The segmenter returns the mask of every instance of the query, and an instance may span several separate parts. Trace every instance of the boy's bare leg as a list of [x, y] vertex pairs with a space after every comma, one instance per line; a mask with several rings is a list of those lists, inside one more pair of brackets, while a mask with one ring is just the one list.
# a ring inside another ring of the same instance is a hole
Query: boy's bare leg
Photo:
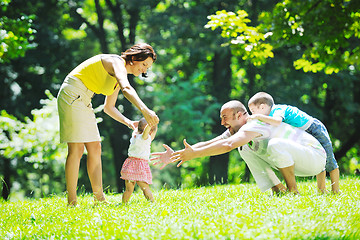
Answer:
[[339, 182], [339, 168], [337, 168], [329, 172], [330, 177], [331, 181], [332, 192], [336, 194], [339, 193], [340, 193]]
[[122, 196], [122, 201], [124, 204], [128, 202], [132, 193], [133, 193], [135, 186], [135, 182], [133, 182], [129, 180], [125, 180], [125, 186], [126, 188]]
[[150, 202], [154, 202], [154, 199], [152, 193], [150, 189], [149, 184], [148, 184], [144, 182], [137, 182], [138, 186], [140, 187], [143, 192], [143, 193], [147, 200], [152, 201]]
[[80, 161], [84, 151], [84, 143], [68, 143], [68, 153], [65, 166], [65, 172], [66, 186], [68, 197], [68, 205], [71, 206], [75, 206], [77, 203], [77, 196], [76, 192], [77, 188], [78, 178], [80, 163]]
[[322, 172], [317, 175], [316, 175], [318, 191], [322, 194], [327, 193], [326, 186], [326, 171], [322, 171]]
[[294, 171], [294, 166], [296, 165], [294, 165], [287, 167], [283, 168], [279, 168], [279, 170], [283, 176], [286, 183], [287, 187], [289, 191], [295, 194], [300, 194], [297, 188], [295, 176]]

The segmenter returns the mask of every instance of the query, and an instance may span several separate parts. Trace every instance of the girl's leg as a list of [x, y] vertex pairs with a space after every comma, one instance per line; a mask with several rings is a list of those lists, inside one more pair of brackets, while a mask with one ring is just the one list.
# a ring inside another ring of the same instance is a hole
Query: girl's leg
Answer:
[[129, 180], [125, 180], [125, 186], [126, 188], [124, 192], [122, 197], [122, 201], [123, 203], [127, 203], [129, 201], [130, 197], [134, 190], [135, 184], [136, 183]]
[[150, 189], [149, 184], [148, 184], [144, 182], [137, 182], [138, 186], [140, 187], [143, 192], [143, 193], [147, 200], [152, 201], [150, 202], [154, 202], [154, 199], [152, 193]]
[[75, 206], [77, 203], [77, 197], [76, 193], [77, 187], [78, 177], [80, 162], [82, 156], [84, 151], [84, 143], [68, 143], [68, 153], [65, 166], [65, 172], [66, 186], [68, 197], [68, 205]]
[[94, 194], [95, 200], [95, 201], [99, 201], [101, 202], [106, 201], [105, 196], [103, 192], [102, 179], [102, 174], [101, 153], [101, 143], [98, 141], [94, 142], [90, 142], [84, 144], [86, 148], [88, 153], [87, 158], [87, 169], [92, 188]]

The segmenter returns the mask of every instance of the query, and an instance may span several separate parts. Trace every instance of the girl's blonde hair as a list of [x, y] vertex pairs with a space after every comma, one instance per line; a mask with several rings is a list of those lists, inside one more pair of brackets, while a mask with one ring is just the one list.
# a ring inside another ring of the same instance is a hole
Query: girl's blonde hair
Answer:
[[[140, 119], [139, 122], [137, 130], [139, 134], [143, 133], [144, 130], [147, 124], [147, 122], [145, 118], [144, 117]], [[152, 131], [156, 130], [157, 129], [157, 125], [156, 125], [152, 127], [151, 130]]]

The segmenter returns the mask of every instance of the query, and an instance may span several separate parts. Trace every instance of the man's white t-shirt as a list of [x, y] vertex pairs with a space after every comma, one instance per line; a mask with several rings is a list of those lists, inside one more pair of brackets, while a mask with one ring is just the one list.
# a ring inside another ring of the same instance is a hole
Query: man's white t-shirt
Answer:
[[[269, 139], [276, 138], [287, 139], [301, 144], [302, 145], [311, 147], [315, 149], [323, 149], [320, 143], [311, 135], [300, 129], [285, 123], [282, 123], [278, 126], [273, 126], [258, 120], [251, 120], [241, 127], [240, 130], [244, 131], [255, 132], [260, 134], [260, 136], [255, 138], [250, 142], [248, 143], [248, 147], [258, 155], [261, 156], [267, 156], [267, 147]], [[223, 139], [225, 139], [231, 136], [230, 132], [227, 130], [221, 135]], [[239, 147], [238, 151], [241, 151], [242, 147]]]

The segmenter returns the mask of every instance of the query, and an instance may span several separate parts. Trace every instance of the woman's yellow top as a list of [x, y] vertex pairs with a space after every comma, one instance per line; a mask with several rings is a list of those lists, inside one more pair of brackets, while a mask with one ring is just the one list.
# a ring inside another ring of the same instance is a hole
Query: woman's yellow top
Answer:
[[83, 82], [85, 86], [96, 94], [111, 95], [115, 90], [117, 82], [116, 78], [111, 76], [104, 68], [101, 59], [101, 55], [97, 55], [86, 60], [79, 65], [73, 70], [68, 74], [74, 76], [78, 78]]

